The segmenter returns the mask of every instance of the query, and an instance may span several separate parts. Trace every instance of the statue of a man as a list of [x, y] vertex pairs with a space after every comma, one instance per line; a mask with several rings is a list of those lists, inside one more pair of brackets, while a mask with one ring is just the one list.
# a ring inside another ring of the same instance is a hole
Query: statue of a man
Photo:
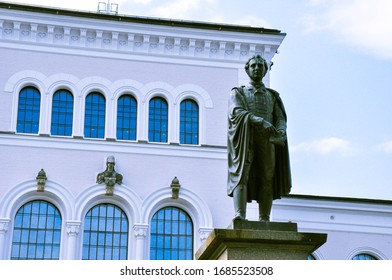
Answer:
[[114, 156], [110, 156], [107, 158], [106, 165], [106, 170], [98, 174], [96, 182], [99, 184], [105, 183], [105, 184], [107, 188], [107, 192], [108, 196], [113, 194], [113, 190], [116, 183], [120, 185], [121, 185], [123, 180], [123, 176], [115, 171], [114, 167], [115, 165], [115, 160]]
[[269, 68], [267, 62], [259, 55], [255, 55], [246, 62], [245, 69], [251, 81], [248, 85], [233, 88], [229, 100], [228, 123], [228, 195], [233, 197], [235, 212], [234, 219], [246, 219], [246, 203], [256, 199], [259, 205], [259, 220], [266, 222], [270, 220], [270, 214], [273, 200], [289, 193], [291, 188], [291, 179], [289, 157], [286, 133], [286, 127], [287, 116], [281, 99], [276, 91], [265, 87], [262, 80]]

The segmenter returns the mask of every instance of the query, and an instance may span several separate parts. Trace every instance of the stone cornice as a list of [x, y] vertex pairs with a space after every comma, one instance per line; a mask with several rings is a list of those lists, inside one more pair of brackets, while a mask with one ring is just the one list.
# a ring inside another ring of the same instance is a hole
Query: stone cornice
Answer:
[[38, 7], [19, 5], [9, 5], [10, 9], [0, 2], [0, 42], [11, 43], [16, 47], [28, 45], [30, 49], [46, 47], [46, 51], [56, 51], [60, 48], [65, 49], [69, 52], [82, 50], [96, 53], [127, 54], [147, 56], [158, 56], [170, 58], [192, 59], [207, 62], [211, 60], [243, 65], [243, 61], [255, 54], [262, 54], [268, 61], [272, 58], [284, 38], [285, 34], [277, 30], [230, 25], [222, 25], [218, 24], [122, 16], [104, 15], [92, 13], [51, 9]]
[[226, 147], [205, 146], [196, 146], [169, 144], [147, 143], [120, 141], [114, 141], [90, 139], [83, 139], [60, 137], [53, 137], [4, 133], [0, 132], [0, 146], [19, 147], [25, 147], [49, 149], [64, 149], [86, 151], [91, 151], [127, 153], [149, 155], [154, 155], [180, 157], [216, 159], [219, 160], [226, 160], [227, 156], [227, 151]]

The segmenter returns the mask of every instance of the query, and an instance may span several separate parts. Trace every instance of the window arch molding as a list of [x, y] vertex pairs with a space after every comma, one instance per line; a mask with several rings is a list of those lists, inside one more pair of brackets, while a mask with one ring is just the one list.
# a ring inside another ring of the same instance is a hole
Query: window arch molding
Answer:
[[49, 179], [46, 182], [44, 192], [37, 192], [37, 183], [35, 179], [32, 179], [19, 184], [12, 188], [2, 199], [0, 205], [0, 217], [12, 218], [13, 216], [21, 206], [31, 200], [38, 199], [42, 199], [47, 200], [52, 203], [58, 208], [62, 215], [64, 220], [68, 220], [74, 218], [74, 204], [75, 200], [71, 192], [69, 192], [67, 188]]
[[0, 202], [0, 218], [9, 220], [8, 230], [5, 233], [5, 237], [3, 247], [3, 252], [0, 252], [0, 259], [9, 259], [11, 252], [11, 243], [13, 232], [13, 226], [14, 218], [18, 210], [25, 204], [31, 201], [38, 200], [43, 200], [51, 203], [58, 208], [61, 214], [62, 220], [61, 240], [60, 259], [65, 259], [67, 251], [61, 248], [67, 248], [67, 229], [66, 222], [74, 217], [74, 197], [65, 187], [55, 182], [48, 179], [46, 182], [44, 192], [37, 192], [37, 184], [35, 178], [21, 183], [12, 188], [3, 198]]
[[41, 92], [46, 92], [46, 84], [42, 81], [45, 81], [47, 77], [43, 74], [41, 72], [29, 70], [25, 70], [16, 73], [9, 78], [6, 82], [5, 84], [4, 91], [8, 93], [19, 93], [21, 89], [27, 86], [35, 86]]
[[75, 96], [78, 91], [79, 93], [79, 89], [77, 86], [79, 80], [76, 76], [69, 74], [59, 73], [61, 74], [56, 74], [49, 76], [46, 80], [45, 78], [45, 83], [47, 86], [47, 91], [50, 96], [53, 97], [54, 93], [59, 90], [64, 89], [70, 91]]
[[82, 220], [90, 208], [100, 203], [112, 203], [117, 205], [123, 209], [132, 223], [138, 223], [141, 219], [141, 213], [140, 209], [142, 204], [141, 199], [131, 188], [123, 184], [120, 186], [116, 185], [113, 196], [109, 196], [105, 195], [105, 186], [98, 184], [96, 184], [85, 189], [76, 199], [75, 207], [76, 211], [75, 216], [77, 220]]
[[365, 247], [360, 247], [353, 250], [348, 254], [347, 259], [350, 260], [357, 255], [362, 254], [366, 254], [374, 256], [376, 259], [381, 260], [387, 260], [388, 258], [380, 251], [372, 247], [367, 247], [367, 246]]
[[194, 228], [194, 248], [198, 248], [207, 237], [213, 228], [212, 215], [210, 210], [206, 202], [193, 192], [181, 186], [179, 197], [178, 199], [173, 199], [171, 188], [168, 186], [156, 190], [143, 201], [142, 210], [142, 224], [149, 224], [154, 214], [162, 208], [170, 206], [177, 207], [185, 211], [191, 217]]
[[196, 85], [190, 84], [186, 84], [176, 87], [173, 91], [173, 95], [175, 98], [175, 104], [180, 104], [184, 99], [189, 98], [193, 98], [198, 103], [200, 107], [208, 108], [212, 108], [214, 107], [211, 96], [208, 93], [208, 92], [201, 87]]
[[109, 86], [109, 91], [113, 92], [112, 99], [117, 100], [121, 95], [129, 93], [132, 93], [136, 100], [139, 102], [141, 101], [143, 97], [142, 92], [143, 85], [139, 82], [133, 80], [127, 79], [124, 79], [116, 81], [114, 83]]
[[[82, 221], [82, 225], [83, 225], [83, 221], [88, 211], [95, 206], [104, 203], [108, 203], [113, 204], [119, 207], [124, 211], [128, 218], [129, 228], [132, 228], [134, 224], [139, 223], [141, 219], [141, 207], [142, 203], [140, 197], [128, 187], [124, 184], [120, 186], [116, 185], [113, 196], [109, 196], [105, 195], [105, 187], [102, 185], [96, 184], [85, 189], [76, 199], [75, 207], [76, 209], [76, 215], [75, 213], [76, 220]], [[136, 244], [135, 239], [135, 235], [130, 231], [128, 238], [128, 259], [134, 259], [136, 253], [134, 249]], [[81, 234], [79, 234], [77, 244], [82, 245], [83, 239], [83, 226], [81, 228]], [[82, 246], [78, 246], [81, 248], [76, 254], [76, 259], [81, 259], [82, 253]]]
[[87, 77], [79, 81], [78, 80], [77, 86], [79, 90], [79, 97], [85, 99], [86, 97], [89, 93], [94, 91], [99, 92], [104, 95], [107, 100], [111, 100], [110, 92], [110, 88], [111, 82], [107, 79], [102, 77], [96, 76], [90, 76], [92, 77]]

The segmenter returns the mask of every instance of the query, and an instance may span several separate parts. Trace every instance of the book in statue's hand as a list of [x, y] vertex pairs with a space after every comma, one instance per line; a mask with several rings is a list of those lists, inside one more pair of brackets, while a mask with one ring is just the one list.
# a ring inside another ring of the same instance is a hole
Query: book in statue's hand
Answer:
[[271, 137], [270, 135], [269, 141], [270, 143], [281, 146], [285, 146], [286, 139], [286, 135], [272, 135]]

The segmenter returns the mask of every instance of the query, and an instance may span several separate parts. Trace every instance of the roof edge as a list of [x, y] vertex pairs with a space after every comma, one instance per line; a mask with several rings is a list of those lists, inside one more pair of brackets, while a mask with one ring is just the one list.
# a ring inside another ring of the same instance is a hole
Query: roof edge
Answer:
[[259, 34], [265, 34], [286, 36], [286, 34], [277, 29], [271, 29], [260, 27], [256, 27], [241, 25], [235, 25], [229, 24], [194, 21], [170, 19], [148, 17], [144, 17], [119, 14], [118, 15], [106, 14], [77, 10], [64, 9], [51, 7], [31, 5], [0, 2], [0, 9], [5, 9], [41, 13], [59, 15], [65, 16], [80, 17], [96, 19], [114, 21], [147, 24], [159, 25], [176, 27], [187, 28], [194, 28], [212, 30], [231, 32], [239, 32]]
[[375, 204], [392, 205], [392, 200], [375, 199], [365, 198], [345, 197], [322, 196], [314, 195], [294, 194], [287, 194], [289, 195], [283, 197], [281, 198], [295, 199], [316, 200], [333, 201], [340, 202], [361, 203]]

